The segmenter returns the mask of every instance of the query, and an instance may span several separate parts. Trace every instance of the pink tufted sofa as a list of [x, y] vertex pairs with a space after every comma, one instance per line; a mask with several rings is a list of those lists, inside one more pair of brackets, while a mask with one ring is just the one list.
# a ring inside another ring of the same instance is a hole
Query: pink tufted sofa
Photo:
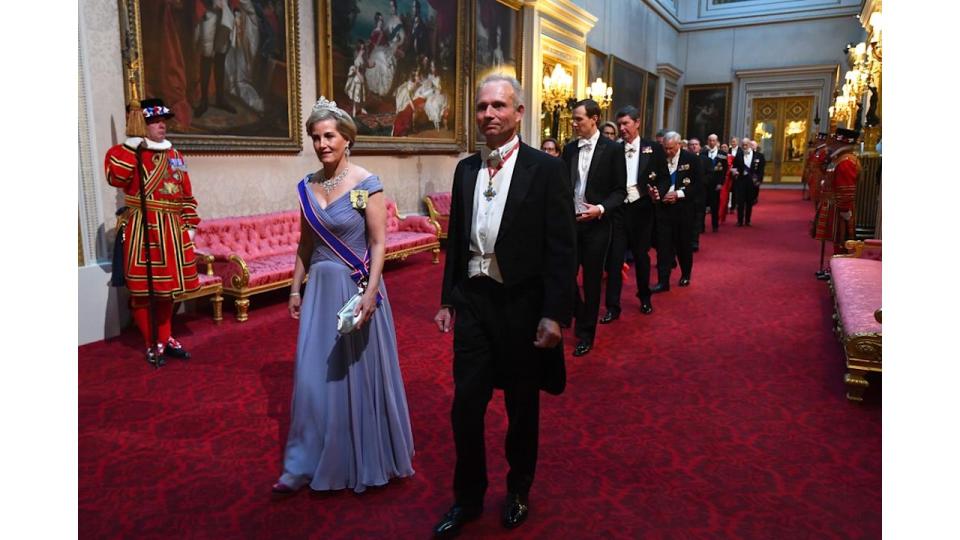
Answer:
[[426, 216], [412, 215], [400, 219], [396, 203], [388, 197], [386, 201], [387, 219], [386, 260], [398, 259], [403, 260], [411, 254], [428, 251], [433, 252], [433, 263], [438, 265], [440, 246], [440, 229], [439, 225]]
[[847, 369], [844, 380], [848, 388], [847, 398], [853, 401], [862, 401], [863, 394], [869, 385], [865, 375], [871, 372], [881, 373], [882, 354], [882, 243], [879, 239], [862, 241], [848, 241], [845, 246], [850, 253], [833, 257], [830, 261], [830, 284], [835, 306], [835, 332], [844, 347]]
[[429, 212], [430, 217], [440, 228], [440, 239], [446, 239], [448, 235], [449, 220], [452, 194], [449, 192], [434, 192], [426, 195], [423, 199]]
[[[295, 257], [300, 235], [300, 211], [296, 210], [248, 216], [203, 220], [199, 225], [195, 239], [196, 250], [204, 257], [212, 258], [213, 275], [223, 281], [223, 294], [234, 298], [237, 322], [247, 321], [251, 295], [291, 286]], [[426, 251], [433, 251], [435, 264], [439, 262], [438, 228], [426, 216], [410, 216], [400, 220], [395, 202], [387, 198], [387, 236], [386, 259], [404, 259], [411, 254]]]

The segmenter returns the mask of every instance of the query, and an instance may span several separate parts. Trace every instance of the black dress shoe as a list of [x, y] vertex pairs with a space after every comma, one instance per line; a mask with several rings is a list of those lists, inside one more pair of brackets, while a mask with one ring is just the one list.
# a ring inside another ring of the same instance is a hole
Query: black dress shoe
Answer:
[[642, 303], [641, 306], [640, 310], [642, 314], [647, 315], [651, 314], [653, 313], [653, 309], [652, 305], [648, 302], [646, 303]]
[[502, 524], [505, 528], [512, 529], [517, 527], [523, 523], [527, 518], [529, 513], [529, 507], [527, 497], [512, 493], [508, 493], [505, 500], [502, 511]]
[[619, 312], [608, 311], [605, 314], [599, 321], [600, 324], [608, 324], [618, 319], [620, 315]]
[[174, 347], [168, 346], [164, 348], [163, 355], [170, 358], [177, 358], [183, 360], [189, 360], [191, 357], [190, 353], [182, 347]]
[[156, 349], [151, 348], [146, 351], [146, 358], [148, 363], [157, 367], [163, 367], [166, 363], [162, 353], [158, 353]]
[[455, 536], [463, 525], [478, 518], [482, 512], [482, 507], [471, 507], [455, 504], [446, 512], [441, 520], [433, 529], [434, 538], [449, 538]]
[[670, 289], [669, 285], [665, 284], [658, 283], [656, 284], [650, 288], [651, 293], [655, 293], [666, 292], [670, 290]]
[[681, 278], [679, 281], [678, 285], [681, 287], [686, 287], [690, 285], [690, 278]]
[[592, 349], [592, 344], [588, 343], [584, 341], [580, 341], [576, 346], [573, 353], [573, 356], [578, 357], [582, 356], [588, 353]]

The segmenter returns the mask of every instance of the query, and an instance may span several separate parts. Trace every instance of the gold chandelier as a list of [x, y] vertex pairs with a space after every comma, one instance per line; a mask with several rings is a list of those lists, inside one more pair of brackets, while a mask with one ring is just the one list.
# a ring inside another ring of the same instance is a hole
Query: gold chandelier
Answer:
[[573, 77], [558, 62], [550, 74], [543, 77], [543, 103], [550, 109], [566, 106], [568, 100], [573, 97]]
[[597, 102], [601, 109], [604, 110], [610, 106], [612, 99], [613, 88], [609, 86], [599, 77], [587, 87], [585, 93], [588, 99], [592, 99]]
[[869, 40], [855, 45], [849, 44], [846, 50], [851, 68], [845, 73], [841, 87], [835, 96], [834, 104], [828, 109], [831, 119], [837, 124], [843, 123], [850, 127], [854, 126], [859, 106], [863, 101], [867, 89], [872, 86], [877, 86], [882, 74], [882, 15], [881, 11], [876, 11], [869, 17]]

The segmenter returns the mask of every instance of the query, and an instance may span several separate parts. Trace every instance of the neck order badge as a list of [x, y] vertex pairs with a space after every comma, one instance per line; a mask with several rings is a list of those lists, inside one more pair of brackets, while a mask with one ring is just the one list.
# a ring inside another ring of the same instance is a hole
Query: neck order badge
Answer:
[[[500, 150], [494, 151], [487, 159], [489, 176], [487, 189], [483, 193], [483, 194], [487, 201], [493, 200], [497, 193], [493, 187], [493, 180], [496, 174], [503, 168], [504, 164], [516, 150], [520, 143], [516, 143], [511, 149], [501, 156]], [[492, 162], [496, 165], [492, 167], [488, 165]]]

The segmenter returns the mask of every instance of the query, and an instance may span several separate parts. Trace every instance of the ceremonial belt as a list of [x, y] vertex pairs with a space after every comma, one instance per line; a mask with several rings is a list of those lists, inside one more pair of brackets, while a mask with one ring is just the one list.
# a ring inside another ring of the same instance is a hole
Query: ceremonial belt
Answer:
[[[370, 253], [367, 249], [362, 259], [323, 224], [310, 201], [307, 186], [310, 176], [306, 175], [298, 185], [299, 199], [303, 216], [311, 227], [326, 244], [346, 265], [352, 269], [351, 278], [359, 287], [365, 289], [369, 278]], [[382, 297], [378, 290], [377, 297], [378, 306], [382, 299]]]
[[[165, 213], [172, 213], [177, 214], [181, 213], [182, 205], [180, 202], [175, 202], [155, 200], [146, 200], [146, 209], [149, 210]], [[126, 195], [124, 199], [125, 204], [134, 210], [139, 211], [141, 210], [141, 202], [139, 197]]]

